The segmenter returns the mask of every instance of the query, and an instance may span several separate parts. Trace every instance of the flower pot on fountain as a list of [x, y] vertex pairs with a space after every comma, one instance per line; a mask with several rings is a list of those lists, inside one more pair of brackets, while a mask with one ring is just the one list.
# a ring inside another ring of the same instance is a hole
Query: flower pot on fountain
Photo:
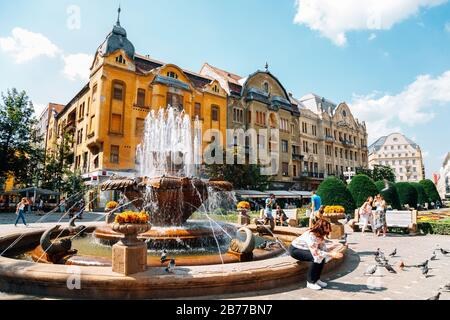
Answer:
[[248, 210], [250, 209], [250, 205], [249, 203], [245, 201], [241, 201], [237, 206], [238, 216], [238, 224], [241, 225], [246, 225], [250, 224], [250, 217], [248, 214]]
[[115, 221], [112, 225], [112, 230], [123, 235], [120, 241], [112, 246], [112, 271], [125, 275], [129, 275], [145, 271], [147, 266], [147, 247], [145, 243], [137, 238], [139, 234], [146, 232], [152, 228], [148, 222], [149, 218], [146, 213], [125, 212], [117, 215]]
[[118, 208], [118, 203], [114, 201], [111, 201], [107, 203], [105, 209], [105, 222], [108, 224], [110, 224], [114, 222], [116, 214], [115, 213], [117, 206]]
[[330, 206], [326, 207], [324, 212], [323, 217], [331, 223], [331, 232], [328, 238], [331, 239], [341, 239], [345, 232], [343, 224], [339, 222], [340, 219], [344, 219], [345, 217], [345, 210], [343, 207], [339, 206]]

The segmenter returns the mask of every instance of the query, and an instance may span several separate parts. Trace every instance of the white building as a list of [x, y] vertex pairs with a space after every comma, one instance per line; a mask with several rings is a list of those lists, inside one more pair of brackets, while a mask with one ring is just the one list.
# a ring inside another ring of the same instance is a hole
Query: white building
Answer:
[[382, 165], [391, 167], [395, 173], [397, 182], [417, 182], [425, 179], [425, 168], [423, 162], [422, 153], [420, 147], [413, 141], [402, 134], [398, 133], [393, 133], [391, 134], [380, 138], [369, 147], [369, 168], [373, 169], [374, 165]]
[[438, 191], [442, 199], [450, 199], [450, 152], [448, 152], [446, 157], [440, 170], [439, 176], [438, 185], [437, 184]]

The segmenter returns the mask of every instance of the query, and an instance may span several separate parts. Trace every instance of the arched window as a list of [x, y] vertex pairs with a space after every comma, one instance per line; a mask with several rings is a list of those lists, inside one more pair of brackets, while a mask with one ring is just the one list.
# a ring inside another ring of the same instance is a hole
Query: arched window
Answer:
[[169, 72], [167, 72], [167, 76], [171, 78], [178, 79], [178, 76], [175, 72], [171, 71]]
[[263, 88], [266, 93], [269, 93], [269, 86], [268, 82], [264, 82], [263, 87]]
[[120, 56], [116, 57], [116, 62], [122, 64], [126, 64], [126, 60], [124, 59], [122, 55], [118, 55]]

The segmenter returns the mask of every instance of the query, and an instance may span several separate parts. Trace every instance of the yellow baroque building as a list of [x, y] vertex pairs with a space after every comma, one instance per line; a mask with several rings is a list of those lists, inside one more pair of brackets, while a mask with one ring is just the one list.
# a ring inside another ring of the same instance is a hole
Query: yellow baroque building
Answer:
[[[126, 31], [121, 25], [118, 17], [117, 23], [97, 50], [91, 68], [89, 82], [82, 89], [57, 116], [49, 119], [47, 152], [52, 152], [65, 136], [70, 138], [71, 160], [74, 170], [80, 170], [86, 180], [97, 184], [113, 174], [125, 176], [132, 174], [136, 167], [136, 149], [142, 138], [145, 119], [150, 111], [156, 111], [169, 105], [182, 110], [194, 119], [198, 116], [202, 124], [203, 133], [210, 129], [217, 129], [225, 138], [227, 125], [227, 94], [217, 80], [181, 68], [172, 64], [167, 64], [136, 53], [133, 44], [128, 40]], [[204, 141], [204, 148], [210, 141]]]

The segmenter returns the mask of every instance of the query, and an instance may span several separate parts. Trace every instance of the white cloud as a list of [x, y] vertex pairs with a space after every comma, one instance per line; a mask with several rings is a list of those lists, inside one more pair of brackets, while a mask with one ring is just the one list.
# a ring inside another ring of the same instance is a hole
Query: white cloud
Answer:
[[56, 57], [60, 50], [56, 45], [51, 42], [48, 38], [41, 34], [33, 32], [17, 27], [12, 30], [11, 36], [3, 38], [0, 38], [0, 48], [5, 52], [12, 56], [18, 64], [26, 62], [40, 56], [47, 56], [52, 58]]
[[435, 117], [435, 111], [434, 107], [450, 103], [450, 69], [439, 76], [434, 78], [429, 75], [420, 75], [400, 93], [394, 95], [386, 94], [382, 95], [378, 92], [363, 96], [354, 95], [353, 101], [351, 104], [352, 110], [356, 117], [366, 121], [370, 142], [381, 136], [394, 132], [401, 132], [401, 126], [412, 126], [429, 122]]
[[374, 40], [377, 36], [376, 35], [375, 33], [371, 33], [368, 39], [370, 41]]
[[427, 8], [439, 5], [447, 2], [449, 0], [340, 0], [296, 0], [296, 6], [297, 12], [293, 23], [305, 25], [311, 29], [317, 31], [323, 36], [333, 41], [336, 45], [341, 46], [345, 45], [347, 41], [346, 33], [350, 31], [361, 30], [389, 30], [394, 25], [418, 13], [421, 8]]
[[93, 56], [82, 53], [74, 54], [63, 56], [64, 63], [64, 67], [63, 72], [66, 77], [71, 80], [76, 80], [77, 78], [81, 80], [88, 80], [90, 73], [90, 68], [93, 60]]

